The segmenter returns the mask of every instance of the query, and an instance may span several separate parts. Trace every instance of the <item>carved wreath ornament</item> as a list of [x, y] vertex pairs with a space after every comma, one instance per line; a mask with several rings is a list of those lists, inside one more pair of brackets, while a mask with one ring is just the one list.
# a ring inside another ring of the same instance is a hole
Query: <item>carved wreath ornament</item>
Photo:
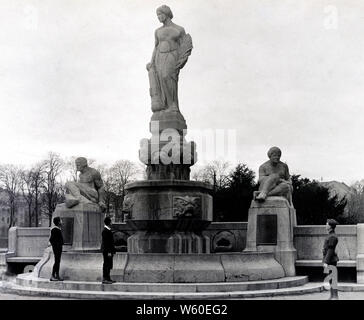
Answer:
[[192, 217], [199, 213], [201, 210], [201, 199], [200, 197], [182, 196], [176, 196], [174, 197], [173, 198], [173, 216], [179, 218], [188, 217]]

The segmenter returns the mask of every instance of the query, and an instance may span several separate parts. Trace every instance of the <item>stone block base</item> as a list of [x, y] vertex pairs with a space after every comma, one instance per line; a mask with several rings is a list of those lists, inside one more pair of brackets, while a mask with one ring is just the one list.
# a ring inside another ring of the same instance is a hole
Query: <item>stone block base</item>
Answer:
[[139, 231], [128, 238], [128, 252], [131, 253], [210, 253], [210, 238], [193, 232], [184, 232], [162, 233], [143, 231]]
[[244, 252], [270, 252], [274, 253], [275, 259], [281, 264], [285, 271], [285, 276], [295, 276], [295, 264], [297, 253], [293, 243], [293, 228], [296, 224], [296, 215], [295, 210], [284, 197], [268, 197], [264, 202], [260, 202], [253, 200], [249, 211], [247, 237], [247, 243]]
[[[118, 282], [147, 283], [200, 283], [252, 281], [283, 278], [285, 273], [281, 265], [277, 262], [272, 253], [246, 253], [202, 254], [142, 254], [116, 253], [113, 263], [114, 267], [111, 271], [111, 277]], [[103, 258], [101, 253], [93, 252], [63, 252], [61, 261], [60, 274], [65, 280], [78, 281], [101, 281]], [[36, 266], [34, 270], [34, 276], [41, 278], [49, 279], [54, 261], [53, 253], [48, 247], [42, 259]]]
[[68, 208], [63, 204], [57, 205], [53, 217], [60, 216], [63, 222], [62, 231], [65, 244], [64, 247], [64, 251], [73, 250], [99, 250], [101, 245], [101, 235], [103, 227], [103, 222], [104, 216], [100, 209], [99, 205], [91, 203], [84, 204], [82, 203], [72, 208]]

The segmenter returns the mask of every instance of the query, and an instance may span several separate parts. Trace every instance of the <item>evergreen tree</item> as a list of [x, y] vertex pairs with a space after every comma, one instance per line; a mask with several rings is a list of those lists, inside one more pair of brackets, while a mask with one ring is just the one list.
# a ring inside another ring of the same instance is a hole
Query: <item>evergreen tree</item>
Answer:
[[217, 189], [214, 193], [214, 221], [247, 221], [249, 208], [253, 197], [253, 191], [256, 190], [256, 184], [254, 181], [255, 173], [244, 164], [240, 163], [229, 175], [227, 184], [223, 187]]
[[293, 203], [296, 210], [297, 218], [297, 223], [300, 225], [320, 225], [325, 224], [327, 219], [330, 218], [336, 219], [339, 223], [345, 223], [344, 219], [341, 216], [343, 213], [347, 202], [345, 198], [340, 201], [339, 202], [337, 196], [335, 196], [330, 198], [329, 190], [318, 182], [314, 180], [312, 181], [307, 178], [300, 178], [300, 175], [293, 175], [291, 176], [293, 188]]

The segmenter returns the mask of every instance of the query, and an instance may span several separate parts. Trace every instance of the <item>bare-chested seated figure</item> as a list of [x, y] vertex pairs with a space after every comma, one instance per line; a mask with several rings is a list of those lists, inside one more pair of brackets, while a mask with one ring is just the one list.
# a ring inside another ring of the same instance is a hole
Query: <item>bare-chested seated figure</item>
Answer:
[[80, 203], [94, 203], [99, 204], [102, 210], [106, 209], [105, 208], [104, 197], [104, 190], [102, 178], [100, 173], [95, 169], [88, 166], [87, 159], [83, 157], [80, 157], [75, 160], [77, 171], [80, 171], [79, 180], [78, 182], [69, 181], [65, 184], [66, 192], [65, 198], [66, 198], [65, 204], [69, 208], [73, 207]]
[[280, 161], [281, 155], [281, 150], [277, 147], [273, 147], [269, 149], [268, 153], [269, 160], [263, 164], [259, 168], [259, 189], [258, 194], [255, 198], [256, 201], [263, 201], [269, 196], [282, 196], [286, 198], [292, 206], [292, 190], [293, 190], [288, 167], [287, 164]]

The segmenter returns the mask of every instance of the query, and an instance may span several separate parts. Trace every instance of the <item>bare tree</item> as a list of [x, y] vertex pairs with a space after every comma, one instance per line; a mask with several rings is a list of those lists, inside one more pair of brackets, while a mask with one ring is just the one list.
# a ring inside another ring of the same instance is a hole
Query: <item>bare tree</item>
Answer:
[[229, 181], [228, 178], [229, 173], [228, 170], [230, 166], [229, 162], [217, 160], [216, 159], [193, 174], [192, 177], [195, 180], [204, 182], [209, 183], [214, 186], [214, 190], [221, 188], [227, 185]]
[[118, 160], [111, 168], [111, 172], [113, 176], [114, 180], [115, 192], [120, 195], [124, 195], [125, 193], [125, 185], [130, 182], [133, 181], [136, 176], [139, 172], [140, 169], [138, 167], [135, 163], [129, 160]]
[[56, 207], [56, 205], [62, 201], [62, 197], [64, 193], [62, 184], [60, 182], [60, 176], [64, 167], [64, 162], [58, 154], [50, 152], [47, 159], [43, 162], [44, 168], [44, 187], [43, 185], [44, 195], [45, 213], [48, 217], [49, 221], [49, 226], [51, 226], [51, 221], [52, 215]]
[[100, 172], [104, 185], [105, 196], [104, 199], [106, 207], [106, 212], [104, 212], [108, 215], [110, 215], [112, 211], [112, 205], [114, 201], [115, 196], [114, 189], [114, 183], [112, 174], [110, 168], [106, 166], [108, 165], [102, 164], [103, 165], [98, 165], [96, 169]]
[[20, 170], [17, 166], [11, 165], [0, 165], [0, 182], [7, 196], [7, 204], [10, 210], [9, 228], [13, 226], [15, 222], [16, 208], [17, 210], [16, 202], [18, 198], [20, 189]]
[[125, 195], [125, 185], [130, 182], [134, 180], [140, 172], [140, 167], [132, 161], [128, 160], [118, 160], [110, 169], [110, 176], [112, 183], [112, 190], [115, 194], [114, 201], [115, 216], [119, 219], [119, 215], [122, 207]]
[[364, 180], [362, 180], [354, 183], [351, 187], [353, 191], [353, 192], [347, 200], [347, 204], [346, 208], [348, 213], [347, 214], [347, 218], [348, 222], [354, 224], [359, 223], [363, 223], [364, 221]]
[[31, 227], [32, 225], [32, 221], [34, 202], [34, 197], [33, 178], [33, 174], [31, 170], [21, 170], [20, 175], [20, 188], [22, 192], [23, 198], [26, 200], [28, 208], [28, 226]]
[[42, 201], [42, 191], [44, 187], [45, 177], [44, 171], [45, 169], [45, 163], [41, 162], [34, 165], [31, 170], [32, 172], [32, 181], [33, 179], [32, 187], [34, 190], [34, 208], [35, 226], [38, 227], [39, 225], [39, 217], [41, 213]]

